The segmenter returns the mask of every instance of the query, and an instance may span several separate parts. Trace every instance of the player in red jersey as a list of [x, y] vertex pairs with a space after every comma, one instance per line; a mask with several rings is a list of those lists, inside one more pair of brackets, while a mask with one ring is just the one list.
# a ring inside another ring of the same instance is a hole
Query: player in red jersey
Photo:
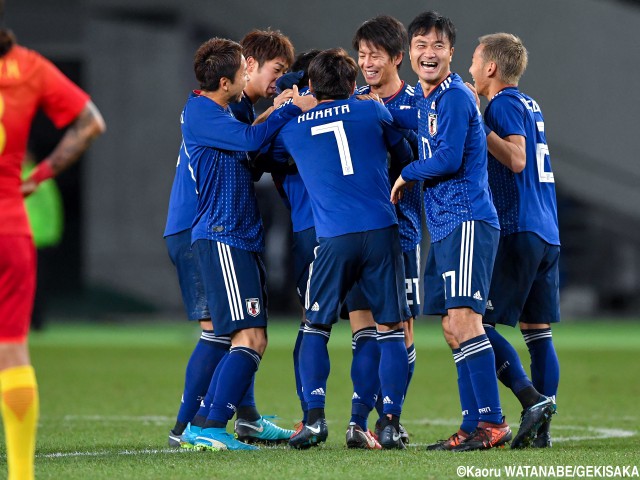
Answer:
[[[36, 279], [36, 255], [24, 205], [23, 197], [33, 192], [41, 182], [56, 175], [74, 163], [96, 137], [105, 131], [104, 121], [88, 95], [66, 77], [49, 61], [36, 52], [18, 45], [11, 31], [0, 29], [0, 395], [0, 401], [5, 433], [9, 479], [33, 479], [33, 470], [36, 430], [39, 408], [38, 389], [26, 342], [33, 305]], [[69, 127], [61, 140], [49, 157], [40, 163], [27, 180], [21, 182], [20, 173], [33, 117], [40, 107], [58, 128]]]

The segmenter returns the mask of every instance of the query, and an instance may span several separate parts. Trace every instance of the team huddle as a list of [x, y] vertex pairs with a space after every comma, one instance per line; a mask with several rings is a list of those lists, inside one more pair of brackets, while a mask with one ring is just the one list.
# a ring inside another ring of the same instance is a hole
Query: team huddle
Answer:
[[[463, 451], [489, 449], [511, 443], [511, 448], [551, 447], [550, 423], [554, 411], [560, 371], [549, 324], [559, 321], [558, 259], [560, 251], [554, 181], [539, 104], [517, 89], [527, 65], [527, 51], [518, 37], [503, 32], [480, 37], [470, 66], [473, 86], [449, 70], [457, 32], [451, 20], [430, 10], [417, 16], [407, 28], [386, 14], [364, 22], [352, 38], [357, 62], [341, 48], [306, 52], [295, 57], [292, 43], [281, 32], [254, 30], [238, 43], [217, 37], [207, 41], [195, 52], [194, 69], [200, 88], [191, 93], [180, 117], [182, 137], [164, 237], [176, 270], [189, 320], [198, 321], [203, 331], [187, 365], [183, 395], [175, 425], [169, 432], [169, 446], [207, 450], [254, 450], [257, 443], [286, 443], [299, 450], [323, 443], [328, 437], [325, 403], [330, 366], [327, 346], [333, 325], [341, 318], [350, 320], [352, 335], [352, 412], [345, 435], [347, 448], [404, 449], [410, 439], [400, 420], [416, 361], [412, 324], [419, 314], [438, 315], [457, 369], [462, 421], [457, 432], [426, 447], [430, 450]], [[266, 272], [262, 260], [264, 233], [253, 183], [268, 171], [291, 214], [295, 284], [304, 313], [292, 354], [301, 419], [294, 431], [281, 428], [257, 410], [254, 392], [255, 376], [267, 345], [267, 312]], [[531, 357], [531, 380], [524, 370], [516, 352], [494, 326], [519, 324]], [[501, 412], [498, 379], [514, 392], [524, 410], [515, 436]], [[424, 299], [419, 291], [423, 210], [431, 242], [424, 270]], [[418, 81], [414, 88], [398, 77], [407, 46]], [[275, 96], [272, 107], [256, 119], [254, 102]], [[378, 414], [373, 431], [368, 428], [368, 417], [375, 408]], [[355, 88], [359, 70], [367, 85]], [[234, 434], [227, 432], [227, 424], [235, 415]], [[490, 101], [481, 115], [480, 95]]]

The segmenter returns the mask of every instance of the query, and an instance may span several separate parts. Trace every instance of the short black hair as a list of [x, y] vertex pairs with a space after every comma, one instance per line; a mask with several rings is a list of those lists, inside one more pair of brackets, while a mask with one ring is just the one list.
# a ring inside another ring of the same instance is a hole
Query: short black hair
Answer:
[[325, 100], [347, 99], [352, 95], [358, 73], [358, 67], [356, 63], [347, 53], [343, 48], [335, 48], [323, 51], [314, 58], [309, 66], [309, 76], [312, 88], [316, 98], [320, 101]]
[[306, 52], [299, 54], [296, 58], [290, 69], [291, 72], [303, 71], [304, 74], [298, 83], [299, 87], [307, 86], [309, 82], [308, 70], [311, 62], [317, 55], [321, 53], [321, 50], [313, 49]]
[[434, 11], [428, 11], [422, 13], [415, 17], [408, 27], [409, 42], [415, 36], [428, 34], [433, 29], [445, 36], [446, 36], [452, 48], [455, 44], [456, 36], [456, 29], [452, 21], [447, 17], [441, 15]]
[[259, 30], [255, 29], [244, 36], [240, 43], [243, 49], [243, 53], [246, 58], [251, 57], [257, 61], [258, 67], [262, 67], [266, 62], [279, 58], [284, 58], [287, 67], [294, 61], [294, 48], [289, 38], [278, 30], [269, 29], [265, 30]]
[[242, 63], [242, 49], [241, 45], [233, 41], [216, 37], [206, 41], [197, 49], [194, 59], [194, 70], [201, 89], [207, 91], [215, 91], [219, 89], [221, 77], [227, 78], [233, 83], [236, 75]]
[[358, 52], [360, 47], [360, 43], [364, 42], [376, 47], [382, 48], [392, 58], [397, 56], [405, 51], [407, 46], [407, 32], [403, 24], [392, 16], [386, 15], [380, 15], [372, 19], [366, 21], [359, 27], [354, 36], [352, 42], [353, 49]]

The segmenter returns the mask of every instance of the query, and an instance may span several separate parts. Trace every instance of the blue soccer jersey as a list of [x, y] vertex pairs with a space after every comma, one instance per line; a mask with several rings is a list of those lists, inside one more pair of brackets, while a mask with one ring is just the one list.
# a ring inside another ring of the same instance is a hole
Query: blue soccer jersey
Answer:
[[195, 179], [192, 174], [189, 164], [189, 159], [187, 155], [183, 141], [181, 144], [173, 183], [169, 201], [169, 206], [166, 225], [163, 237], [167, 237], [182, 232], [191, 228], [197, 207], [197, 199]]
[[[301, 232], [315, 226], [308, 194], [302, 178], [298, 172], [294, 174], [280, 175], [272, 175], [276, 187], [287, 207], [290, 211], [292, 224], [292, 230], [294, 233]], [[299, 90], [299, 96], [307, 95], [311, 94], [308, 87], [304, 87]], [[292, 101], [289, 100], [278, 108], [282, 108]]]
[[271, 141], [281, 127], [290, 119], [301, 113], [300, 109], [292, 104], [275, 112], [263, 123], [253, 127], [235, 119], [229, 109], [223, 108], [211, 99], [194, 92], [188, 99], [181, 116], [181, 123], [185, 154], [189, 160], [189, 167], [195, 180], [195, 188], [198, 195], [198, 203], [192, 227], [192, 242], [200, 239], [213, 240], [249, 251], [261, 252], [264, 246], [263, 229], [250, 172], [247, 151], [256, 151]]
[[409, 128], [418, 127], [419, 159], [402, 169], [402, 178], [408, 181], [425, 180], [427, 187], [424, 195], [427, 224], [433, 243], [446, 237], [459, 225], [466, 221], [484, 221], [494, 227], [499, 228], [497, 213], [493, 205], [487, 177], [487, 155], [486, 138], [482, 124], [482, 118], [472, 94], [457, 74], [452, 73], [425, 98], [420, 82], [415, 89], [417, 119], [415, 110], [403, 110], [393, 111], [394, 117], [402, 127]]
[[[417, 184], [413, 189], [405, 191], [403, 197], [396, 205], [401, 245], [403, 252], [413, 251], [420, 242], [422, 237], [422, 191], [421, 184]], [[382, 99], [386, 107], [390, 110], [394, 109], [399, 110], [407, 109], [415, 107], [415, 101], [414, 88], [410, 85], [403, 81], [402, 86], [396, 93], [388, 97]], [[414, 146], [417, 142], [417, 130], [406, 129], [403, 132], [409, 143]], [[366, 85], [357, 89], [356, 94], [369, 94], [371, 91], [370, 85]], [[391, 184], [395, 182], [398, 172], [393, 173], [393, 168], [389, 173]]]
[[390, 190], [387, 167], [387, 146], [395, 146], [403, 151], [403, 160], [410, 161], [412, 156], [411, 150], [402, 133], [393, 127], [393, 119], [385, 107], [374, 101], [360, 101], [352, 98], [322, 103], [291, 121], [281, 130], [274, 145], [274, 154], [282, 156], [282, 148], [294, 158], [309, 195], [318, 237], [329, 237], [384, 228], [397, 223], [395, 210], [389, 200]]
[[503, 236], [526, 231], [535, 233], [548, 243], [560, 246], [555, 186], [545, 134], [543, 116], [539, 106], [532, 98], [522, 93], [515, 87], [507, 87], [492, 98], [485, 110], [484, 118], [487, 126], [502, 138], [511, 135], [520, 135], [526, 137], [526, 164], [523, 171], [516, 174], [503, 165], [490, 154], [488, 162], [489, 181]]
[[[189, 162], [189, 158], [183, 141], [180, 148], [174, 179], [170, 196], [168, 213], [164, 237], [179, 233], [191, 228], [197, 209], [197, 197], [195, 181]], [[249, 98], [243, 95], [241, 102], [229, 104], [229, 108], [235, 117], [244, 123], [252, 124], [255, 119], [255, 111]]]

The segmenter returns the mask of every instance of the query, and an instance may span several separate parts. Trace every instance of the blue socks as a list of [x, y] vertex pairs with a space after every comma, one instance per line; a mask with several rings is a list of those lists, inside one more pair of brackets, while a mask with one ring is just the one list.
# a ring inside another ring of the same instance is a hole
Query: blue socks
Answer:
[[325, 404], [327, 380], [330, 372], [330, 363], [327, 345], [330, 335], [330, 329], [308, 324], [305, 324], [299, 353], [300, 371], [304, 397], [307, 404], [308, 410], [315, 409], [324, 409]]
[[460, 343], [460, 347], [465, 358], [468, 369], [473, 390], [478, 408], [479, 417], [479, 421], [497, 424], [502, 424], [502, 411], [499, 398], [498, 387], [495, 368], [495, 355], [488, 338], [484, 333], [464, 342]]
[[459, 429], [469, 434], [476, 429], [479, 419], [478, 409], [469, 372], [464, 355], [461, 349], [452, 349], [452, 352], [458, 375], [458, 384], [460, 403], [462, 411], [462, 415], [463, 421]]
[[185, 383], [181, 405], [176, 420], [185, 424], [191, 422], [199, 408], [205, 396], [217, 365], [229, 349], [231, 344], [230, 337], [224, 336], [216, 337], [212, 330], [203, 330], [199, 340], [195, 347], [187, 365], [185, 377]]
[[380, 350], [379, 375], [382, 393], [383, 412], [385, 415], [390, 414], [399, 417], [402, 411], [402, 406], [408, 378], [408, 359], [407, 350], [404, 343], [404, 330], [401, 328], [397, 330], [382, 332], [378, 331], [377, 339]]
[[300, 373], [300, 346], [302, 341], [305, 323], [301, 323], [297, 335], [293, 353], [294, 371], [296, 385], [296, 389], [298, 397], [299, 397], [302, 411], [303, 414], [302, 423], [306, 424], [307, 421], [308, 409], [302, 390], [302, 383]]
[[551, 328], [527, 330], [521, 330], [531, 357], [531, 374], [533, 385], [538, 391], [544, 395], [555, 399], [558, 389], [560, 370], [558, 359], [554, 346], [552, 338]]
[[380, 350], [376, 339], [377, 335], [375, 327], [366, 327], [354, 333], [352, 337], [352, 344], [353, 356], [351, 370], [351, 376], [353, 384], [352, 411], [350, 422], [358, 425], [366, 432], [368, 416], [374, 405], [380, 389], [380, 383], [379, 376], [374, 373], [378, 371], [380, 360]]
[[405, 389], [404, 395], [405, 399], [408, 391], [409, 385], [411, 381], [415, 368], [416, 354], [415, 347], [414, 343], [407, 348], [408, 364], [408, 372], [407, 383]]
[[[405, 399], [415, 368], [416, 353], [414, 344], [413, 344], [407, 348], [408, 364], [408, 372], [407, 381], [404, 394]], [[376, 400], [375, 407], [380, 419], [384, 416], [383, 409], [383, 397], [380, 391]]]
[[217, 370], [214, 376], [218, 376], [212, 403], [207, 419], [206, 428], [224, 427], [233, 416], [239, 403], [245, 395], [260, 364], [261, 356], [250, 348], [238, 346], [239, 347], [231, 347], [226, 357]]
[[487, 324], [483, 324], [487, 336], [493, 348], [495, 356], [495, 365], [497, 377], [506, 387], [510, 389], [516, 394], [527, 387], [532, 386], [532, 382], [528, 377], [523, 367], [516, 351], [512, 345], [496, 330], [494, 326]]

